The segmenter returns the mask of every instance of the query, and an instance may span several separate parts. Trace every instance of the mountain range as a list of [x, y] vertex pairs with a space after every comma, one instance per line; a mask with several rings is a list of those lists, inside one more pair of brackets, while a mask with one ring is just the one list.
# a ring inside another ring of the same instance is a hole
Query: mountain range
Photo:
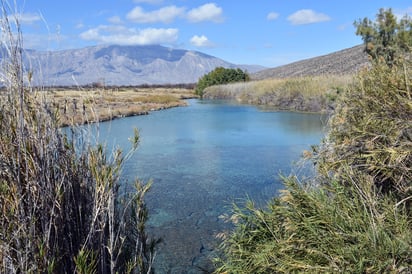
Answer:
[[32, 71], [32, 85], [55, 86], [65, 86], [99, 84], [120, 86], [129, 85], [140, 85], [173, 84], [196, 83], [200, 77], [217, 67], [238, 68], [253, 73], [265, 68], [257, 65], [237, 65], [200, 52], [166, 47], [158, 45], [140, 46], [103, 45], [76, 49], [56, 51], [46, 51], [26, 50], [23, 58], [26, 71]]

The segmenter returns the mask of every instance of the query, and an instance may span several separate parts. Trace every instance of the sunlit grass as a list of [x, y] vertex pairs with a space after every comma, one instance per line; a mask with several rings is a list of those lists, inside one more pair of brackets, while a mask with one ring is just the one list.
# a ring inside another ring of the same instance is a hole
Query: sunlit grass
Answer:
[[316, 111], [325, 111], [329, 104], [333, 103], [336, 98], [352, 83], [353, 76], [349, 75], [321, 75], [323, 76], [302, 77], [279, 79], [268, 79], [248, 82], [214, 86], [208, 87], [205, 91], [205, 98], [220, 98], [235, 99], [243, 103], [278, 106], [280, 108], [289, 108], [292, 110], [298, 110], [296, 103], [298, 100], [300, 104]]
[[42, 95], [54, 102], [54, 105], [59, 111], [61, 125], [67, 125], [73, 123], [78, 124], [109, 120], [118, 117], [145, 114], [150, 111], [186, 105], [186, 102], [182, 99], [196, 97], [191, 89], [177, 88], [117, 88], [113, 89], [72, 90], [53, 90], [41, 91]]

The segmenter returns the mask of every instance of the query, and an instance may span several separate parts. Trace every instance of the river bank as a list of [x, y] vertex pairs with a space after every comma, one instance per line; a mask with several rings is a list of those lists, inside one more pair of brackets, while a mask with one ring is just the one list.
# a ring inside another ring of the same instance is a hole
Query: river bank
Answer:
[[[188, 105], [184, 99], [197, 98], [193, 89], [170, 87], [138, 87], [127, 87], [122, 88], [95, 88], [74, 90], [70, 89], [61, 89], [49, 90], [44, 93], [49, 102], [53, 102], [54, 109], [58, 109], [59, 117], [59, 123], [63, 126], [76, 125], [106, 121], [124, 117], [139, 115], [146, 115], [153, 111]], [[298, 112], [327, 113], [333, 109], [336, 98], [347, 88], [351, 81], [351, 76], [340, 76], [324, 75], [322, 76], [293, 78], [283, 79], [269, 79], [239, 83], [212, 86], [206, 89], [203, 98], [208, 99], [232, 99], [244, 104], [250, 104], [260, 106], [265, 106], [281, 110]]]
[[212, 86], [205, 89], [203, 98], [210, 99], [229, 99], [236, 100], [241, 103], [272, 107], [276, 109], [290, 111], [320, 113], [328, 113], [333, 109], [337, 98], [349, 86], [353, 79], [353, 75], [324, 75], [320, 76], [311, 76], [280, 79], [276, 78], [229, 84]]
[[59, 121], [62, 126], [73, 125], [77, 125], [112, 120], [118, 118], [139, 115], [146, 115], [153, 111], [188, 105], [184, 99], [197, 98], [192, 89], [178, 88], [133, 88], [97, 89], [72, 90], [68, 89], [47, 91], [46, 96], [53, 103], [54, 109], [58, 108], [59, 117]]

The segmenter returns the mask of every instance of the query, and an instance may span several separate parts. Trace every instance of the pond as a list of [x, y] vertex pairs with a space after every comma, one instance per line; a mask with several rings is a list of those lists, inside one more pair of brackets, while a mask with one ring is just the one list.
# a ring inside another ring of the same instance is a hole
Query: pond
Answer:
[[233, 202], [241, 204], [248, 198], [252, 199], [262, 206], [283, 187], [278, 174], [288, 175], [292, 172], [302, 174], [308, 171], [308, 167], [297, 165], [304, 150], [319, 143], [323, 135], [323, 127], [326, 119], [323, 115], [273, 111], [226, 101], [193, 100], [188, 100], [189, 106], [153, 112], [149, 115], [124, 118], [99, 124], [100, 138], [107, 141], [109, 147], [118, 145], [127, 148], [129, 144], [128, 139], [133, 133], [133, 127], [140, 130], [141, 141], [138, 150], [126, 163], [124, 169], [124, 178], [131, 184], [135, 176], [144, 181], [153, 180], [153, 186], [146, 198], [149, 214], [148, 231], [150, 235], [163, 238], [163, 242], [159, 245], [156, 260], [156, 273], [204, 273], [212, 269], [210, 258], [214, 253], [217, 242], [216, 234], [230, 228], [230, 224], [226, 223], [220, 216], [229, 213]]

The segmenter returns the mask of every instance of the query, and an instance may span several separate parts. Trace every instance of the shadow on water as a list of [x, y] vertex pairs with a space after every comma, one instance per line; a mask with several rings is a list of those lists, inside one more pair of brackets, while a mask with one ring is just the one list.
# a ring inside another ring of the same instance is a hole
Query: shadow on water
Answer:
[[100, 135], [102, 139], [107, 140], [109, 147], [117, 145], [127, 147], [127, 139], [136, 127], [140, 130], [141, 143], [137, 152], [126, 164], [124, 170], [124, 177], [129, 183], [136, 177], [145, 181], [152, 179], [154, 183], [146, 199], [149, 210], [148, 233], [157, 237], [161, 237], [164, 241], [159, 246], [156, 263], [156, 273], [206, 273], [214, 268], [209, 258], [215, 253], [217, 241], [215, 235], [231, 227], [218, 216], [230, 212], [232, 201], [243, 202], [248, 196], [262, 206], [282, 188], [278, 173], [288, 175], [291, 171], [292, 163], [298, 160], [303, 150], [314, 144], [318, 144], [322, 136], [322, 116], [313, 114], [261, 111], [254, 107], [225, 102], [189, 100], [190, 106], [154, 112], [149, 115], [124, 118], [100, 124]]

